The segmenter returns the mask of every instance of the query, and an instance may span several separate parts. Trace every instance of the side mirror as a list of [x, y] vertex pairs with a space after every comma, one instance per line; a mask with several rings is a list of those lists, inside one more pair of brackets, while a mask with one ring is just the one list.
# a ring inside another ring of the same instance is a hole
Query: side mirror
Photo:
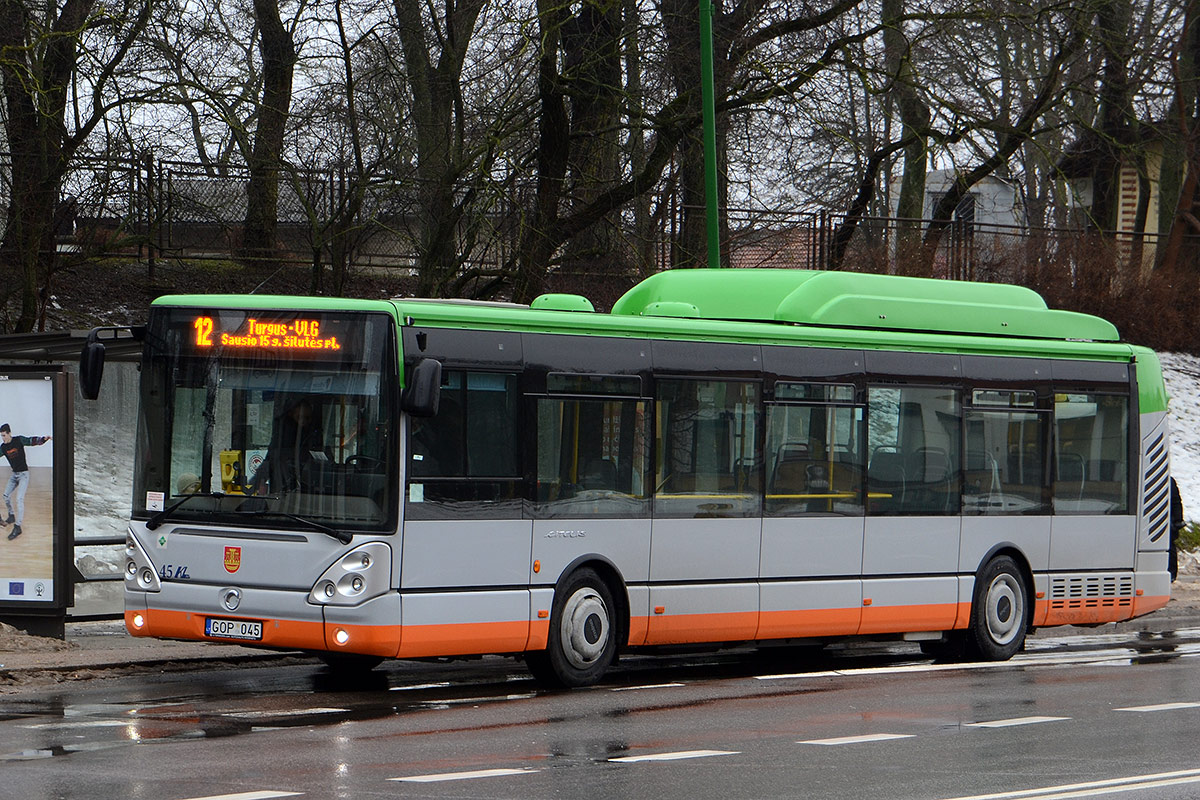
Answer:
[[117, 347], [114, 357], [120, 358], [123, 351], [128, 351], [128, 343], [142, 343], [146, 337], [146, 326], [101, 326], [91, 329], [81, 351], [79, 366], [80, 388], [82, 395], [89, 400], [97, 400], [102, 380], [106, 349], [104, 339]]
[[81, 349], [79, 368], [80, 389], [83, 397], [89, 400], [97, 400], [103, 375], [105, 356], [105, 345], [101, 342], [89, 339]]
[[416, 417], [431, 417], [436, 415], [439, 407], [442, 366], [440, 362], [431, 358], [422, 358], [413, 368], [409, 377], [409, 382], [402, 395], [401, 404], [403, 410]]

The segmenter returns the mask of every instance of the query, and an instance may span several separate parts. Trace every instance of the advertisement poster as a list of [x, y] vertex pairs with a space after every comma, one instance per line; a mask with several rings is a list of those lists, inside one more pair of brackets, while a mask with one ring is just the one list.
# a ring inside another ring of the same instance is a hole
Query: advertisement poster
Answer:
[[55, 378], [46, 374], [9, 372], [5, 375], [0, 367], [0, 491], [4, 492], [0, 506], [0, 604], [11, 610], [26, 604], [31, 607], [54, 604], [56, 598], [55, 477], [54, 427], [55, 417]]

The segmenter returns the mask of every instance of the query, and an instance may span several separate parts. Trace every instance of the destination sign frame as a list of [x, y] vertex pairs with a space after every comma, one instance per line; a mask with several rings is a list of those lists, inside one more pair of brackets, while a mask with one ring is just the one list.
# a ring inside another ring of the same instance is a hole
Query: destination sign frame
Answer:
[[255, 317], [248, 316], [234, 330], [222, 330], [219, 315], [197, 314], [191, 320], [192, 336], [191, 343], [199, 352], [219, 347], [232, 350], [265, 351], [278, 352], [289, 351], [328, 351], [334, 353], [342, 350], [343, 344], [338, 333], [328, 334], [328, 324], [323, 325], [321, 320], [310, 317], [297, 317], [289, 318], [282, 315], [262, 315]]

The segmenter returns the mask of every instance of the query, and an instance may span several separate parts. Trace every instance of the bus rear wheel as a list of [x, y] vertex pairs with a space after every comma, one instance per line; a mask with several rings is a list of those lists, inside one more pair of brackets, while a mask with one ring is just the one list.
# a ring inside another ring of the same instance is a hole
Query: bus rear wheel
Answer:
[[1001, 661], [1009, 659], [1023, 646], [1028, 627], [1029, 612], [1027, 588], [1020, 569], [1015, 561], [1007, 556], [998, 556], [987, 563], [977, 578], [969, 634], [973, 654], [986, 661]]
[[616, 644], [613, 596], [609, 588], [596, 572], [589, 568], [582, 568], [571, 574], [556, 592], [546, 650], [526, 654], [526, 660], [531, 672], [542, 684], [558, 687], [579, 687], [597, 683], [615, 660]]

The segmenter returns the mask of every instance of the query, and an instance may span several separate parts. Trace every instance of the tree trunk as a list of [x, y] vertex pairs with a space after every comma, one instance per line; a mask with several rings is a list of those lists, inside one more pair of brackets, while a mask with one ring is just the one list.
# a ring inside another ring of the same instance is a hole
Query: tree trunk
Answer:
[[462, 135], [455, 123], [456, 108], [460, 107], [462, 67], [472, 31], [486, 0], [446, 0], [439, 54], [434, 58], [429, 52], [420, 4], [415, 0], [393, 0], [412, 100], [411, 111], [416, 132], [417, 228], [415, 235], [417, 247], [418, 295], [439, 297], [449, 291], [459, 267], [459, 230], [464, 208], [455, 199], [463, 161]]
[[904, 13], [904, 0], [883, 0], [881, 11], [886, 68], [892, 83], [891, 93], [900, 117], [901, 126], [900, 138], [909, 142], [903, 149], [903, 169], [896, 213], [897, 219], [896, 263], [898, 274], [915, 274], [921, 271], [919, 245], [924, 209], [928, 155], [927, 133], [930, 125], [930, 110], [921, 97], [910, 57], [909, 44], [900, 21]]
[[277, 236], [279, 183], [285, 131], [290, 111], [294, 67], [297, 57], [291, 35], [281, 21], [278, 3], [265, 0], [254, 0], [253, 6], [260, 37], [259, 45], [263, 64], [263, 90], [249, 166], [249, 181], [247, 189], [247, 208], [242, 241], [242, 256], [249, 259], [269, 259], [277, 256]]
[[[703, 267], [708, 265], [707, 240], [705, 163], [702, 126], [693, 126], [688, 131], [679, 149], [679, 183], [681, 219], [678, 238], [672, 243], [671, 267]], [[700, 34], [699, 20], [694, 0], [662, 0], [662, 16], [668, 39], [667, 56], [677, 95], [689, 115], [699, 120], [702, 115], [700, 58], [698, 45]], [[731, 34], [729, 16], [713, 11], [713, 65], [714, 101], [718, 106], [727, 97], [732, 67], [729, 60]], [[728, 116], [719, 112], [716, 117], [716, 136], [719, 224], [723, 263], [727, 261], [728, 229], [728, 184], [726, 175]]]
[[1135, 125], [1136, 117], [1132, 105], [1132, 87], [1128, 69], [1132, 49], [1129, 39], [1129, 29], [1133, 13], [1130, 0], [1105, 0], [1100, 6], [1097, 15], [1099, 42], [1104, 54], [1100, 88], [1100, 98], [1096, 128], [1097, 151], [1094, 155], [1092, 177], [1092, 219], [1098, 229], [1109, 232], [1116, 232], [1120, 206], [1120, 176], [1123, 159], [1136, 135]]
[[[642, 62], [641, 47], [637, 37], [638, 16], [637, 0], [622, 0], [625, 29], [625, 53], [626, 95], [630, 110], [630, 134], [628, 139], [629, 161], [633, 174], [638, 174], [644, 169], [646, 162], [646, 139], [644, 115], [645, 101], [642, 79]], [[656, 265], [655, 221], [653, 217], [651, 195], [647, 192], [639, 195], [633, 202], [634, 263], [637, 276], [643, 278], [651, 274]]]
[[558, 66], [559, 45], [566, 16], [561, 4], [553, 0], [538, 0], [540, 44], [538, 71], [538, 85], [540, 105], [536, 196], [531, 218], [524, 228], [518, 248], [518, 260], [513, 289], [513, 301], [529, 302], [544, 290], [546, 273], [551, 257], [558, 244], [554, 231], [558, 218], [558, 209], [568, 164], [570, 124]]
[[1172, 115], [1176, 123], [1176, 138], [1164, 149], [1160, 185], [1160, 232], [1166, 232], [1166, 239], [1159, 256], [1159, 267], [1170, 271], [1183, 266], [1193, 270], [1200, 268], [1194, 243], [1200, 233], [1195, 227], [1197, 207], [1197, 181], [1200, 174], [1200, 148], [1197, 143], [1200, 129], [1200, 19], [1196, 3], [1188, 3], [1183, 36], [1175, 69], [1176, 84]]
[[[622, 99], [621, 74], [621, 5], [610, 0], [585, 0], [566, 26], [563, 37], [566, 83], [574, 88], [570, 96], [571, 149], [568, 160], [568, 191], [572, 208], [583, 208], [620, 181], [620, 119]], [[628, 266], [618, 222], [614, 213], [582, 231], [567, 244], [563, 265], [571, 274], [610, 275], [626, 272]]]
[[5, 264], [5, 300], [16, 293], [20, 299], [18, 316], [10, 328], [17, 332], [33, 331], [39, 317], [38, 290], [51, 273], [55, 258], [55, 213], [68, 156], [64, 151], [67, 87], [76, 65], [78, 40], [95, 0], [69, 0], [61, 6], [47, 40], [39, 40], [36, 33], [47, 21], [32, 18], [25, 4], [17, 0], [0, 1], [0, 70], [7, 113], [4, 124], [11, 161], [12, 190], [6, 228], [0, 248]]

